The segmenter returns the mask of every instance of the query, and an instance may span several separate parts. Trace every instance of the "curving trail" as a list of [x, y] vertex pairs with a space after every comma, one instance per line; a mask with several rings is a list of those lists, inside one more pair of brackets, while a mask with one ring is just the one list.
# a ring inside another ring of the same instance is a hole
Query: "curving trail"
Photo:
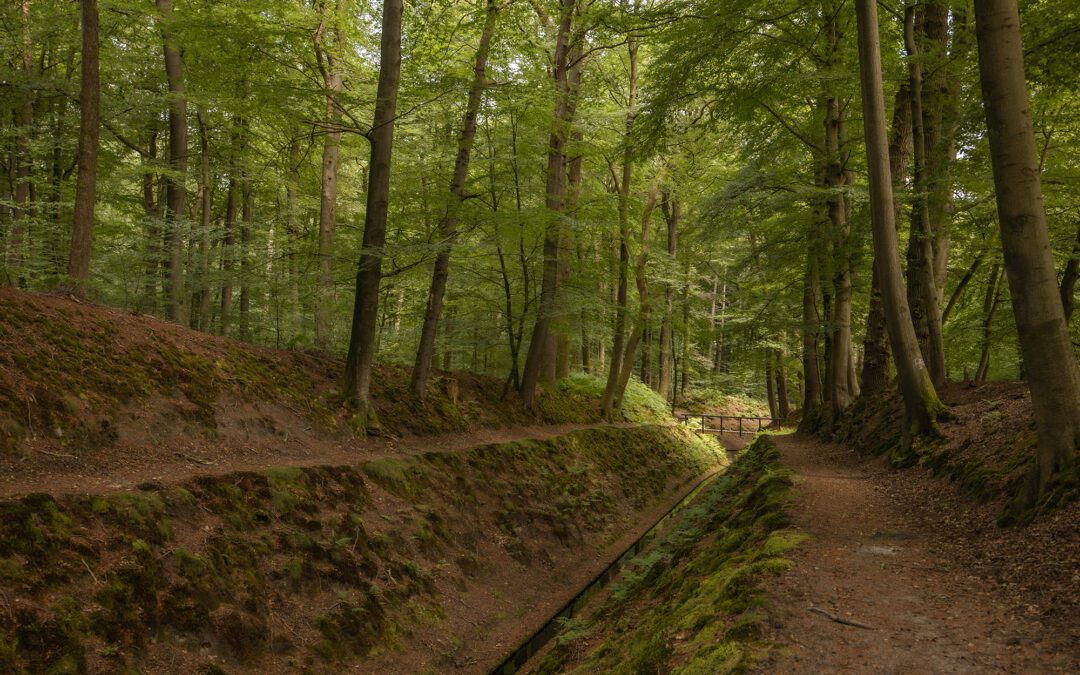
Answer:
[[484, 445], [523, 440], [543, 440], [583, 429], [608, 426], [629, 427], [629, 423], [595, 423], [521, 426], [402, 438], [341, 439], [323, 439], [307, 434], [292, 437], [268, 439], [261, 437], [242, 443], [209, 439], [203, 435], [175, 436], [150, 448], [122, 447], [107, 453], [86, 457], [56, 456], [48, 464], [36, 463], [32, 472], [16, 469], [0, 472], [0, 499], [41, 492], [52, 494], [104, 494], [130, 490], [145, 482], [168, 484], [180, 483], [193, 477], [288, 467], [307, 467], [325, 465], [350, 465], [383, 457], [416, 455], [428, 452], [458, 452]]
[[[863, 460], [846, 448], [799, 436], [776, 436], [784, 465], [798, 473], [792, 512], [795, 526], [814, 538], [793, 552], [794, 569], [788, 575], [768, 581], [776, 653], [758, 669], [770, 673], [826, 673], [849, 672], [902, 673], [1017, 673], [1080, 672], [1080, 646], [1076, 619], [1033, 605], [1019, 608], [1004, 586], [973, 572], [964, 551], [987, 546], [985, 534], [954, 526], [949, 511], [957, 505], [947, 495], [956, 489], [941, 480], [917, 474], [908, 477], [886, 470], [879, 461]], [[928, 492], [916, 492], [909, 484], [922, 480]], [[1016, 530], [995, 536], [1022, 537], [1026, 533]], [[837, 619], [870, 627], [848, 626]]]

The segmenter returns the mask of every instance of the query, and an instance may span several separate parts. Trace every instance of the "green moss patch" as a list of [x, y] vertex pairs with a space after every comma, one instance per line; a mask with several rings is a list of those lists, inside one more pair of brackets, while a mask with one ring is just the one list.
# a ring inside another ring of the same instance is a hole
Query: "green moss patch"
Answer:
[[784, 509], [791, 488], [791, 476], [777, 467], [778, 452], [768, 437], [760, 437], [722, 476], [706, 487], [675, 524], [627, 567], [613, 586], [608, 600], [589, 617], [570, 621], [541, 665], [538, 672], [687, 673], [724, 673], [746, 669], [769, 649], [760, 633], [766, 614], [766, 598], [757, 583], [761, 576], [788, 570], [784, 554], [804, 538], [789, 529]]

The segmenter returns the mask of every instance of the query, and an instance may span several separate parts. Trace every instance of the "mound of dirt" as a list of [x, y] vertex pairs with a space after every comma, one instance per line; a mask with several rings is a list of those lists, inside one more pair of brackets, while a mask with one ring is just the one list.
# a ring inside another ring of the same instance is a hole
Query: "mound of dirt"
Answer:
[[[919, 448], [915, 462], [936, 475], [948, 477], [979, 502], [990, 504], [997, 508], [1003, 523], [1012, 522], [1017, 517], [1005, 506], [1020, 490], [1027, 474], [1035, 462], [1037, 438], [1028, 388], [1024, 382], [992, 382], [979, 385], [968, 383], [949, 383], [938, 393], [949, 408], [949, 416], [939, 423], [944, 440]], [[889, 455], [900, 446], [903, 416], [902, 401], [894, 389], [879, 397], [859, 401], [844, 420], [837, 439], [849, 444], [862, 454], [874, 456]], [[1051, 499], [1034, 512], [1023, 514], [1022, 521], [1074, 501], [1080, 493], [1080, 486], [1065, 481]]]

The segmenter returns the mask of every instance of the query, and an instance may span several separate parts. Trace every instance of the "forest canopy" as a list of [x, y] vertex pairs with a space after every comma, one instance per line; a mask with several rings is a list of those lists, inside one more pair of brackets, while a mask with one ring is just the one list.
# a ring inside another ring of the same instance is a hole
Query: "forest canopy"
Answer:
[[[535, 386], [581, 371], [606, 380], [605, 411], [617, 410], [629, 379], [638, 378], [670, 399], [696, 387], [768, 397], [778, 418], [800, 407], [804, 427], [831, 426], [859, 396], [879, 393], [896, 377], [906, 398], [919, 387], [931, 418], [936, 404], [905, 371], [920, 364], [928, 382], [1049, 377], [1024, 327], [1064, 319], [1053, 353], [1075, 374], [1074, 293], [1080, 259], [1080, 6], [1070, 0], [884, 2], [515, 0], [369, 2], [354, 0], [19, 0], [0, 7], [0, 227], [4, 283], [32, 290], [59, 290], [241, 340], [349, 356], [344, 385], [363, 408], [371, 362], [412, 366], [414, 393], [423, 398], [431, 367], [500, 375], [530, 403]], [[1055, 272], [1033, 290], [1014, 241], [1025, 220], [1002, 199], [1010, 157], [1025, 156], [1010, 134], [1029, 120], [1036, 198]], [[914, 348], [892, 360], [900, 329], [886, 318], [902, 298]], [[880, 238], [891, 232], [900, 278], [884, 278]], [[1003, 33], [1007, 13], [1019, 10], [1020, 34]], [[1020, 82], [994, 79], [1017, 62]]]

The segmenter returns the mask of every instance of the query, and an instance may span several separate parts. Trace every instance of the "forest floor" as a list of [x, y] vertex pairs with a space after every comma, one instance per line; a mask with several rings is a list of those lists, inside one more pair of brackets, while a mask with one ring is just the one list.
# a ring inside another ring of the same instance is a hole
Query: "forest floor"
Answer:
[[0, 499], [38, 492], [53, 494], [107, 494], [131, 490], [143, 483], [169, 485], [182, 483], [194, 477], [223, 475], [241, 471], [261, 471], [274, 468], [352, 465], [384, 457], [399, 457], [432, 452], [459, 452], [486, 445], [522, 440], [542, 440], [565, 435], [576, 430], [606, 426], [629, 427], [629, 423], [543, 424], [395, 438], [341, 439], [319, 439], [307, 434], [296, 434], [270, 440], [258, 434], [244, 443], [224, 444], [219, 440], [196, 433], [183, 438], [173, 437], [164, 449], [155, 444], [144, 445], [141, 451], [125, 443], [98, 451], [91, 460], [56, 454], [39, 456], [33, 462], [11, 463], [0, 468]]
[[792, 552], [793, 572], [766, 582], [772, 605], [772, 638], [779, 648], [759, 669], [765, 672], [1080, 672], [1080, 623], [1076, 622], [1080, 588], [1080, 503], [1047, 515], [1025, 528], [996, 528], [991, 506], [978, 504], [953, 485], [922, 470], [890, 471], [882, 460], [862, 458], [848, 448], [797, 435], [775, 437], [783, 464], [797, 472], [792, 524], [813, 538]]

